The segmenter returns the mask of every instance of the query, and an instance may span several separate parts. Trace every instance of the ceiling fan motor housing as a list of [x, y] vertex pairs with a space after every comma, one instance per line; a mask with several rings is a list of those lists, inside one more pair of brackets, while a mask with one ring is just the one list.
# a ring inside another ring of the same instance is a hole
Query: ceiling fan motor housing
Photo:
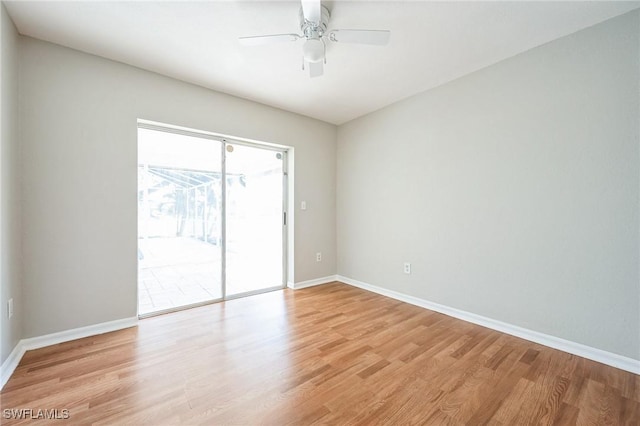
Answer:
[[322, 37], [327, 30], [330, 17], [330, 13], [328, 9], [323, 5], [321, 7], [321, 15], [320, 22], [311, 22], [306, 20], [303, 13], [303, 9], [301, 7], [299, 14], [301, 33], [308, 39], [317, 39]]

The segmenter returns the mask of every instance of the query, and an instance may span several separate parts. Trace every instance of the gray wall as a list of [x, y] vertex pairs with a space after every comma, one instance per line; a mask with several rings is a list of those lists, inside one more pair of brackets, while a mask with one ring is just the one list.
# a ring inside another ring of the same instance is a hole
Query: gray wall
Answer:
[[[21, 244], [20, 183], [18, 125], [18, 34], [5, 9], [4, 4], [0, 4], [1, 34], [1, 49], [0, 126], [1, 130], [0, 153], [0, 301], [0, 363], [4, 362], [22, 336], [22, 319], [24, 315], [21, 293]], [[11, 319], [7, 319], [7, 300], [14, 298], [14, 314]]]
[[[288, 279], [297, 282], [335, 274], [335, 181], [336, 127], [332, 125], [181, 82], [129, 66], [30, 38], [20, 38], [20, 92], [21, 138], [23, 157], [24, 291], [26, 314], [24, 324], [24, 337], [30, 337], [136, 315], [137, 210], [136, 120], [140, 118], [295, 147], [295, 199], [308, 201], [309, 210], [295, 214], [295, 276]], [[323, 262], [314, 262], [317, 251], [323, 252]]]
[[[340, 275], [640, 360], [639, 197], [640, 193], [639, 104], [639, 15], [636, 11], [553, 42], [388, 107], [338, 128], [338, 271]], [[412, 262], [412, 275], [402, 274], [402, 263]]]

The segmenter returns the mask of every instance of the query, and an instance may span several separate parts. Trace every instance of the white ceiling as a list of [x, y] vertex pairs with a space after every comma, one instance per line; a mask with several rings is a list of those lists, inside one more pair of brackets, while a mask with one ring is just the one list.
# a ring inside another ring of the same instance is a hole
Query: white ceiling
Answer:
[[44, 2], [15, 1], [4, 2], [20, 33], [153, 71], [185, 81], [336, 124], [342, 123], [555, 39], [640, 7], [639, 1], [608, 2], [440, 2], [418, 1], [338, 1], [324, 2], [331, 12], [330, 28], [391, 30], [391, 42], [385, 47], [331, 43], [327, 50], [327, 63], [322, 77], [312, 79], [302, 69], [302, 42], [247, 47], [239, 45], [237, 38], [241, 36], [299, 32], [298, 18], [299, 2], [292, 1], [126, 2]]

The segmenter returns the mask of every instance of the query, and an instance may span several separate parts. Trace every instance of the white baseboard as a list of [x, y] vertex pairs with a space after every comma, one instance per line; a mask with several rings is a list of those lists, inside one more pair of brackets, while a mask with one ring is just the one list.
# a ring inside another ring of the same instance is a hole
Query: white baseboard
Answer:
[[13, 373], [17, 367], [19, 363], [26, 351], [22, 344], [22, 341], [19, 341], [10, 354], [0, 367], [0, 390], [2, 389]]
[[328, 276], [316, 279], [309, 280], [296, 283], [288, 282], [287, 286], [290, 288], [295, 290], [315, 286], [325, 284], [336, 281], [338, 276], [333, 275], [332, 276]]
[[136, 326], [138, 321], [138, 317], [131, 317], [92, 325], [64, 331], [36, 337], [20, 340], [9, 356], [5, 361], [0, 368], [0, 389], [2, 389], [13, 373], [26, 351], [40, 348], [78, 339]]
[[640, 375], [640, 361], [592, 347], [553, 336], [531, 330], [454, 308], [432, 302], [419, 298], [338, 275], [336, 280], [353, 286], [401, 301], [437, 312], [472, 323], [556, 349]]

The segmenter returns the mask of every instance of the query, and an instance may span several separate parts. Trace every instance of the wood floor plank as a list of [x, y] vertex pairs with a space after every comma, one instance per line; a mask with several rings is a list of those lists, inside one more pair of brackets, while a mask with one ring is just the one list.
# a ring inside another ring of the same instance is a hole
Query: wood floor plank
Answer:
[[[142, 320], [137, 327], [78, 340], [27, 352], [0, 395], [1, 409], [69, 409], [71, 424], [97, 424], [174, 425], [178, 424], [291, 425], [331, 424], [452, 425], [587, 424], [640, 425], [640, 377], [617, 369], [339, 283], [334, 283], [296, 291], [284, 290]], [[47, 419], [2, 419], [2, 424], [48, 424]]]

